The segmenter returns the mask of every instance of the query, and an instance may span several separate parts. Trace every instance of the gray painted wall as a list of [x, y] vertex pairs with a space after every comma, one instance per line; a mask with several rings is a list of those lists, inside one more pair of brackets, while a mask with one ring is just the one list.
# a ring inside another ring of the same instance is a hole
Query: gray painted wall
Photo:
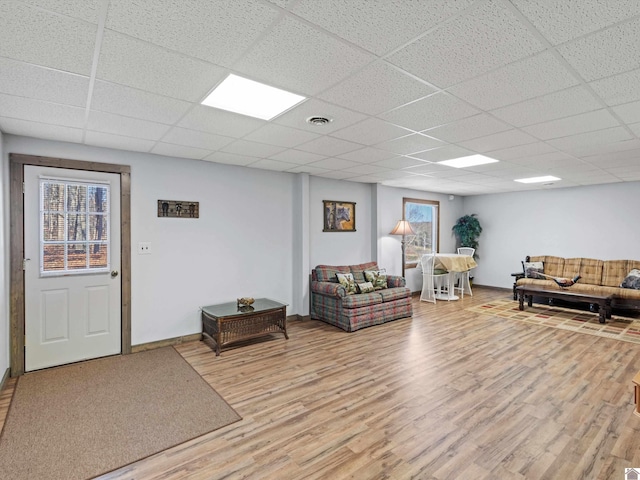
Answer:
[[483, 229], [478, 250], [479, 258], [474, 280], [476, 284], [510, 288], [513, 282], [510, 273], [522, 270], [521, 262], [526, 255], [552, 255], [564, 257], [583, 257], [607, 260], [614, 259], [640, 259], [640, 218], [636, 199], [640, 190], [640, 182], [627, 182], [612, 184], [464, 197], [464, 213], [477, 213]]

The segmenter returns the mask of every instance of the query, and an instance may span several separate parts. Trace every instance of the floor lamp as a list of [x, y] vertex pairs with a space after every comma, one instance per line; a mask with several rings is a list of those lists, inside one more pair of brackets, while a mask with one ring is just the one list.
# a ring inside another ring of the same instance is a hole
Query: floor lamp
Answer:
[[415, 233], [411, 226], [409, 222], [405, 220], [399, 220], [393, 230], [390, 233], [390, 235], [402, 235], [401, 245], [402, 251], [402, 276], [405, 277], [405, 235], [415, 235]]

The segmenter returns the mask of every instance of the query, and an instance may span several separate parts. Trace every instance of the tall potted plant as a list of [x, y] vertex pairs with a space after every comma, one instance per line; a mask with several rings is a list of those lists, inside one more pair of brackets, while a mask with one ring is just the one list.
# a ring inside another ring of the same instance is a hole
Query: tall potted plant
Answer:
[[477, 250], [478, 244], [479, 244], [478, 239], [482, 231], [482, 228], [476, 214], [475, 214], [461, 216], [452, 228], [452, 230], [457, 240], [457, 247], [470, 247]]

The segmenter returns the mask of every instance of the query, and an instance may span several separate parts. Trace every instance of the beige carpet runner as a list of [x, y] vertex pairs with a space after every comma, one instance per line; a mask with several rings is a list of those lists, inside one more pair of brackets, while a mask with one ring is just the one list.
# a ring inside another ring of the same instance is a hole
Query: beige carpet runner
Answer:
[[130, 355], [110, 357], [26, 374], [19, 378], [0, 439], [0, 477], [14, 480], [27, 479], [86, 479], [105, 473], [240, 420], [239, 416], [197, 373], [171, 346]]
[[526, 306], [524, 311], [518, 310], [518, 301], [508, 300], [497, 300], [492, 302], [467, 308], [468, 311], [521, 321], [526, 323], [540, 325], [592, 335], [620, 340], [633, 343], [640, 344], [640, 321], [614, 314], [612, 319], [607, 319], [606, 324], [600, 324], [598, 314], [594, 313], [561, 307], [535, 304], [531, 307]]

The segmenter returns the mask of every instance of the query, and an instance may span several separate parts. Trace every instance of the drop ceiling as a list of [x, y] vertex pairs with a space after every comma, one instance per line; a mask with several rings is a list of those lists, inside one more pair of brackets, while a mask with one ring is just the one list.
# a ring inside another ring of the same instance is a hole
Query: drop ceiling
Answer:
[[[510, 0], [227, 0], [5, 0], [0, 3], [0, 130], [4, 133], [257, 168], [461, 195], [555, 188], [640, 180], [640, 3], [635, 0]], [[268, 122], [199, 105], [230, 72], [308, 97], [304, 102]], [[443, 166], [436, 162], [478, 153], [500, 160], [496, 163], [461, 169]], [[551, 185], [518, 184], [514, 179], [545, 175], [562, 178]], [[332, 118], [324, 127], [305, 123], [312, 115]]]

